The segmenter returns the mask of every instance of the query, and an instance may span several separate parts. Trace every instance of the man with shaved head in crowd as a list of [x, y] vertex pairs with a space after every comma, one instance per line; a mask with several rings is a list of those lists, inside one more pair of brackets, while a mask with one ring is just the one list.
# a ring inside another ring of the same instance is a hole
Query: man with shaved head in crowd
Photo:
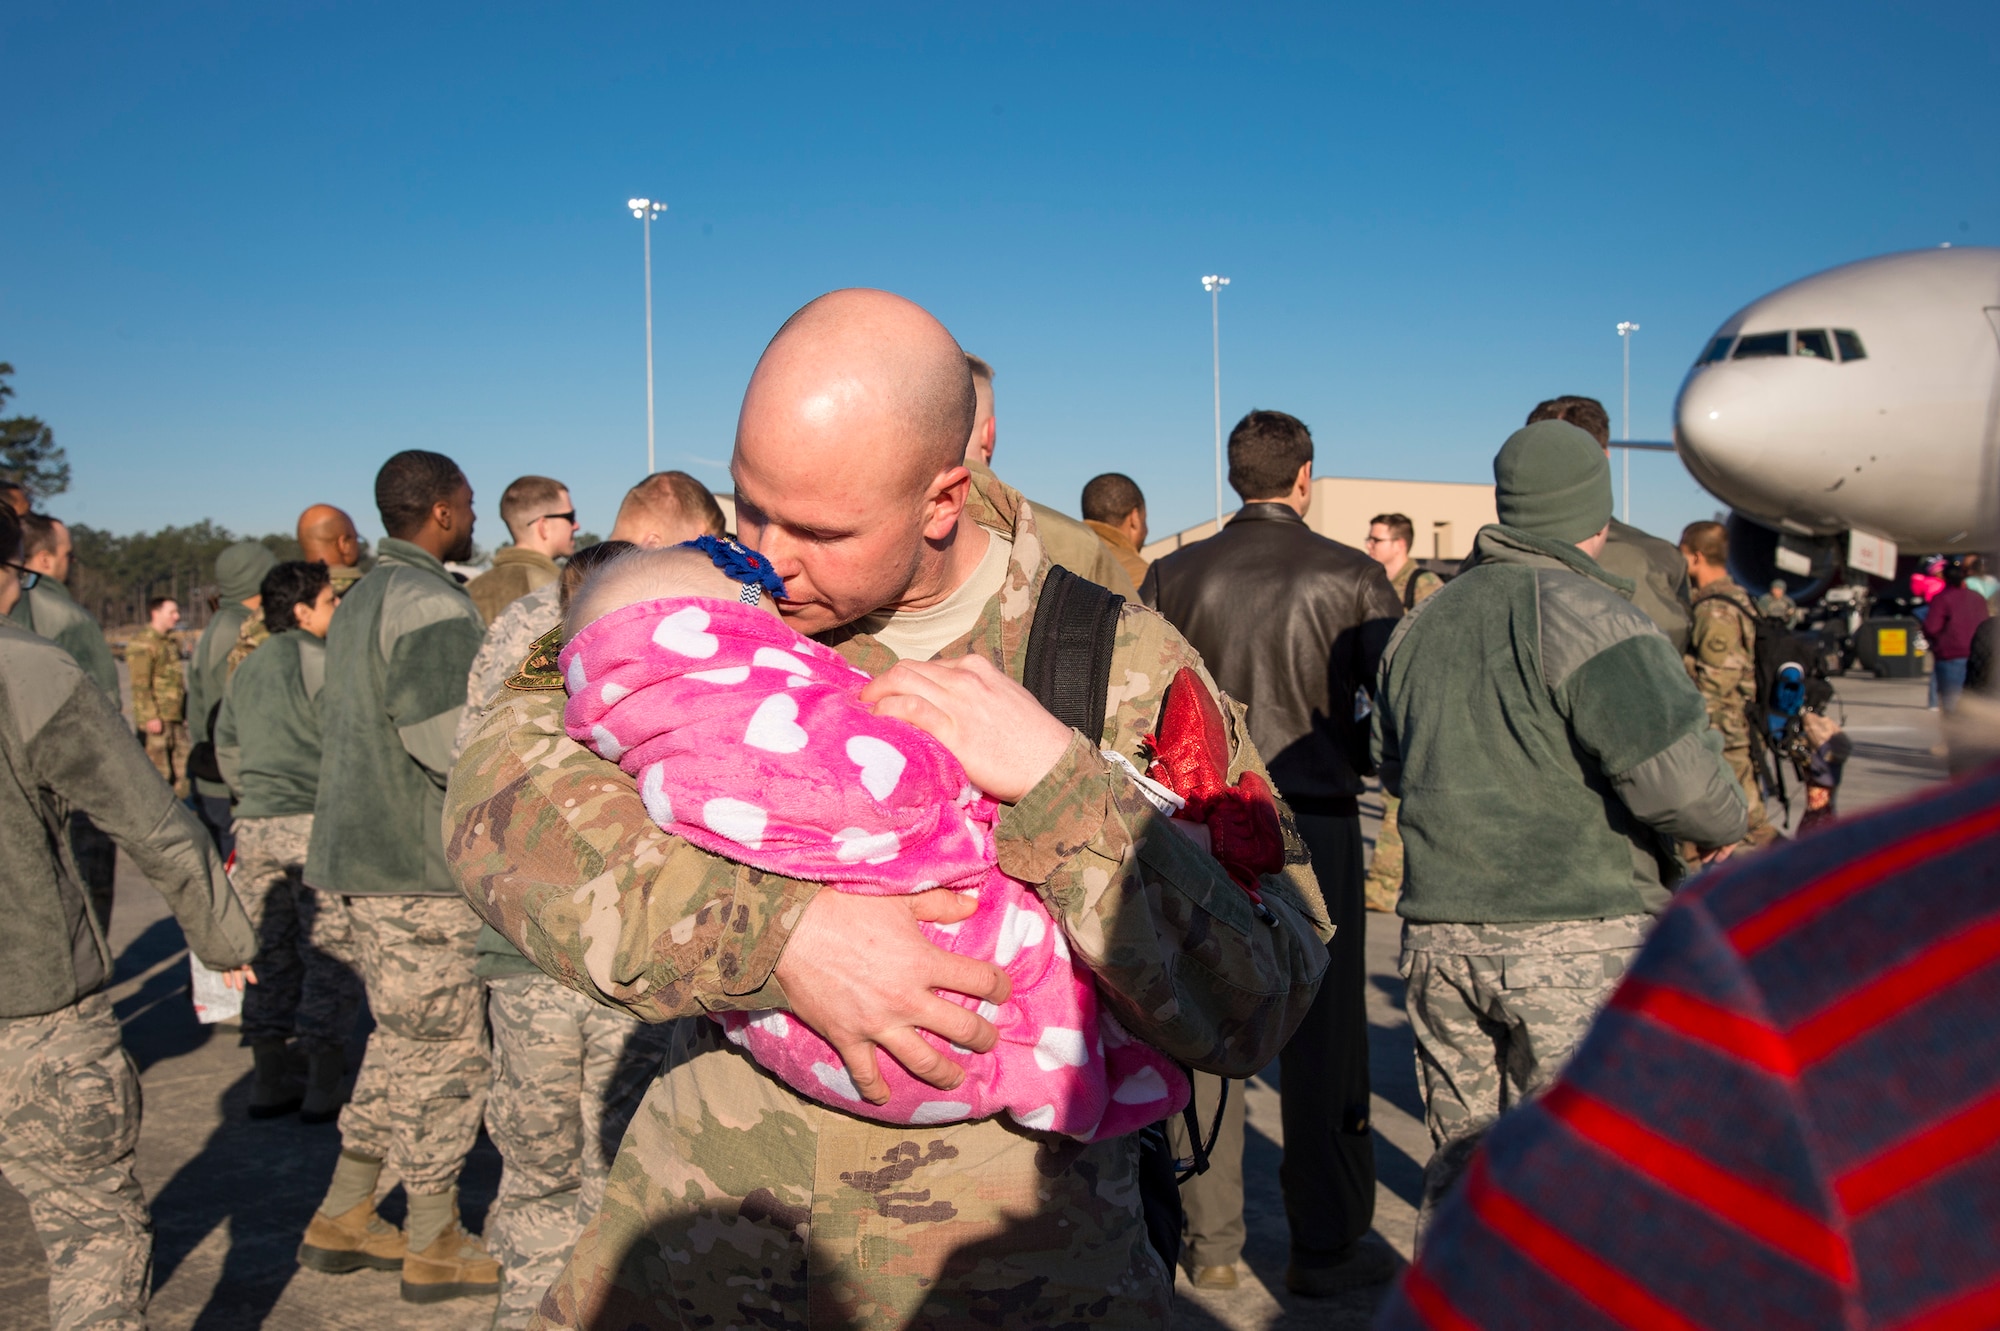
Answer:
[[330, 504], [316, 503], [307, 508], [298, 519], [296, 535], [301, 548], [301, 559], [305, 562], [327, 563], [333, 589], [337, 596], [343, 595], [363, 575], [360, 569], [361, 543], [354, 522], [346, 512]]
[[[1155, 613], [1130, 602], [1117, 609], [1102, 733], [1072, 731], [1022, 684], [1031, 629], [1051, 572], [1034, 514], [1019, 494], [963, 465], [975, 394], [962, 351], [929, 313], [889, 293], [851, 289], [824, 296], [793, 316], [765, 350], [743, 400], [732, 464], [740, 534], [784, 579], [783, 617], [873, 677], [862, 699], [935, 735], [1003, 808], [996, 835], [1000, 868], [1037, 892], [1125, 1030], [1193, 1066], [1240, 1078], [1268, 1063], [1306, 1012], [1326, 961], [1324, 911], [1295, 834], [1287, 866], [1258, 880], [1268, 919], [1195, 840], [1170, 829], [1125, 770], [1160, 721], [1163, 692], [1181, 669], [1206, 688], [1198, 656]], [[760, 1070], [708, 1020], [676, 1023], [673, 1053], [626, 1134], [600, 1210], [540, 1308], [546, 1326], [1061, 1323], [1154, 1328], [1166, 1321], [1171, 1269], [1148, 1242], [1135, 1137], [1088, 1144], [998, 1119], [892, 1127], [804, 1098]], [[1002, 970], [931, 946], [918, 924], [963, 920], [976, 906], [948, 890], [871, 898], [742, 867], [656, 828], [632, 779], [564, 734], [564, 679], [540, 653], [463, 751], [446, 798], [449, 859], [466, 897], [544, 971], [590, 997], [655, 1022], [720, 1010], [782, 1010], [826, 1037], [845, 1065], [826, 1074], [853, 1103], [886, 1101], [882, 1056], [938, 1088], [941, 1114], [965, 1075], [948, 1050], [991, 1050], [998, 1033], [986, 1016], [935, 991], [1001, 1005], [1011, 996]], [[1239, 720], [1220, 759], [1234, 772], [1263, 770]]]

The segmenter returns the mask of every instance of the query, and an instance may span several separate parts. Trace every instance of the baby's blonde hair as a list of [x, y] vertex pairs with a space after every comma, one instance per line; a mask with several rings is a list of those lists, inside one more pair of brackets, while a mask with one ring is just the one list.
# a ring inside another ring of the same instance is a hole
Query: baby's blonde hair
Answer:
[[613, 559], [590, 575], [572, 597], [564, 617], [563, 634], [566, 643], [587, 625], [616, 610], [647, 600], [692, 596], [738, 601], [741, 585], [717, 568], [706, 553], [692, 548], [672, 547], [664, 549], [637, 549]]

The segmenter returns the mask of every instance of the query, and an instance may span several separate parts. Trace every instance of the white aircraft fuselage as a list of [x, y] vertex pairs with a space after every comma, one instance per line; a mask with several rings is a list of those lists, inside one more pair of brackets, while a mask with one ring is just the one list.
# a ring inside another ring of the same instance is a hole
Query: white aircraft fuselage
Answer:
[[1721, 326], [1682, 385], [1675, 408], [1674, 445], [1698, 482], [1746, 518], [1801, 538], [1828, 538], [1853, 530], [1893, 541], [1904, 553], [1959, 551], [1991, 539], [2000, 519], [1995, 443], [2000, 424], [2000, 248], [1944, 248], [1887, 255], [1837, 267], [1788, 285], [1746, 306]]

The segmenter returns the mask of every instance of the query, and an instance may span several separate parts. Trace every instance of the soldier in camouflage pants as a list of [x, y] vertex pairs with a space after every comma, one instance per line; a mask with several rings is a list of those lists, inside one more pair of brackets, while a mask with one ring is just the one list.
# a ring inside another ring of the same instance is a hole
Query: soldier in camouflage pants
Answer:
[[256, 966], [261, 981], [245, 994], [241, 1043], [298, 1038], [307, 1051], [340, 1049], [353, 1032], [363, 996], [361, 982], [352, 965], [353, 945], [347, 910], [341, 899], [306, 885], [301, 878], [314, 815], [302, 814], [236, 820], [236, 864], [231, 877], [260, 940]]
[[561, 1273], [578, 1236], [602, 1202], [609, 1170], [626, 1130], [666, 1056], [673, 1026], [644, 1023], [593, 1001], [536, 971], [488, 978], [488, 1015], [493, 1044], [493, 1086], [485, 1122], [504, 1163], [499, 1192], [487, 1217], [484, 1235], [504, 1270], [504, 1285], [494, 1331], [528, 1327], [545, 1291]]
[[1433, 1211], [1463, 1171], [1484, 1132], [1500, 1114], [1535, 1095], [1554, 1080], [1636, 954], [1652, 917], [1637, 915], [1612, 919], [1534, 924], [1405, 924], [1400, 970], [1406, 982], [1405, 1004], [1416, 1043], [1416, 1060], [1434, 1152], [1427, 1166], [1418, 1222], [1419, 1238]]
[[346, 1154], [396, 1162], [408, 1192], [434, 1195], [451, 1190], [478, 1133], [486, 1101], [490, 1071], [483, 987], [474, 972], [479, 921], [460, 898], [356, 895], [345, 897], [355, 951], [376, 1025], [348, 1104], [341, 1111], [339, 1125]]
[[142, 1331], [151, 1273], [152, 1223], [133, 1165], [140, 1126], [140, 1088], [108, 996], [101, 991], [47, 1015], [0, 1020], [0, 1163], [9, 1182], [25, 1196], [48, 1257], [51, 1319], [55, 1328], [88, 1327], [105, 1331]]

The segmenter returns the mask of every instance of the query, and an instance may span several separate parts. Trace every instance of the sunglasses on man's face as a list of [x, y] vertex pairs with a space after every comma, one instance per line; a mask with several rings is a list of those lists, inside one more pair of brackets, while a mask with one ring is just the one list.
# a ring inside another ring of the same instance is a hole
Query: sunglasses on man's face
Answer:
[[9, 561], [0, 561], [0, 566], [14, 570], [18, 576], [22, 590], [32, 590], [38, 583], [42, 576], [41, 572], [30, 569], [23, 565]]
[[546, 514], [536, 520], [560, 519], [574, 526], [578, 525], [576, 513], [573, 509], [565, 512]]

